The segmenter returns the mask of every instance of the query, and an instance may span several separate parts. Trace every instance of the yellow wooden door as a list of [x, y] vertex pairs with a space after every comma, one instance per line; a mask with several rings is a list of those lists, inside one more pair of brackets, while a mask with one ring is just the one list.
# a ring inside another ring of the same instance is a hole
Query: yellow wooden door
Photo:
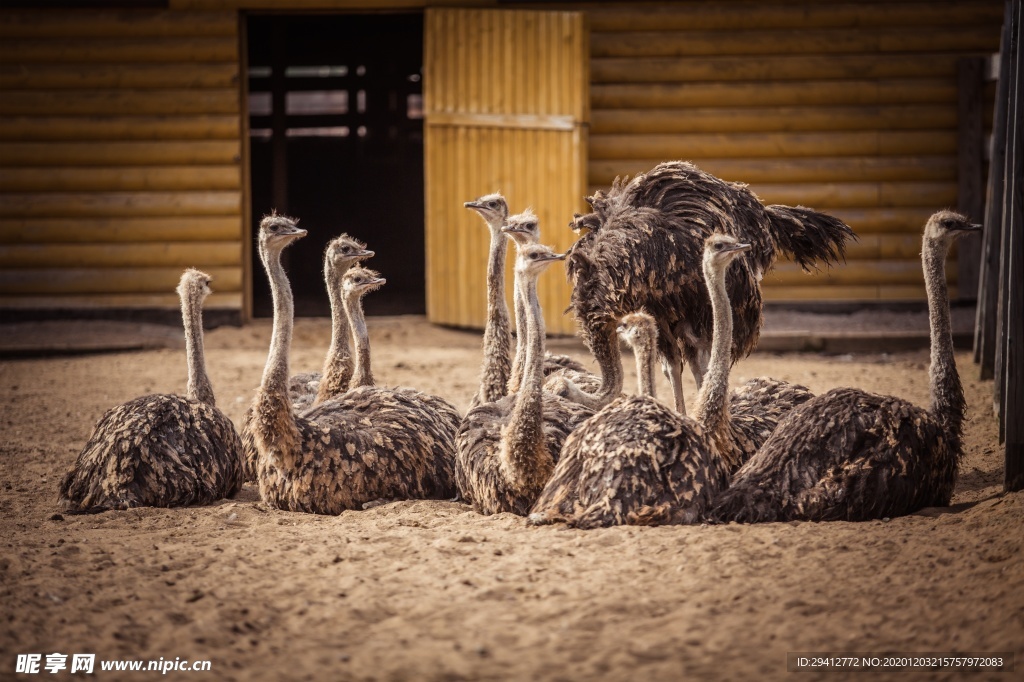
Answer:
[[[424, 67], [427, 312], [431, 322], [466, 327], [483, 327], [486, 309], [485, 279], [489, 234], [479, 216], [463, 207], [464, 202], [498, 190], [506, 197], [513, 214], [531, 206], [539, 217], [543, 242], [564, 251], [576, 238], [567, 226], [574, 212], [585, 209], [589, 99], [588, 32], [583, 14], [575, 12], [496, 10], [427, 9], [425, 27]], [[574, 333], [574, 319], [563, 312], [570, 299], [563, 269], [554, 265], [538, 286], [549, 332]], [[514, 249], [510, 249], [508, 261], [509, 294]]]

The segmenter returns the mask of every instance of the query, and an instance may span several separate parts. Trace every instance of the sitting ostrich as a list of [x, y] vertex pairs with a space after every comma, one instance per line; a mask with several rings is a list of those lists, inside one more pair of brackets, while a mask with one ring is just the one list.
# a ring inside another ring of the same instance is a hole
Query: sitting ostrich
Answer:
[[109, 410], [101, 418], [74, 465], [61, 480], [58, 498], [62, 508], [71, 513], [86, 513], [143, 506], [170, 507], [209, 503], [221, 498], [234, 496], [243, 483], [243, 459], [241, 442], [232, 422], [216, 407], [213, 391], [206, 372], [203, 348], [202, 303], [209, 294], [210, 275], [191, 268], [182, 275], [177, 291], [180, 297], [185, 332], [188, 375], [186, 396], [159, 394], [141, 396]]
[[[493, 193], [463, 204], [481, 215], [490, 232], [490, 241], [487, 274], [487, 317], [483, 340], [484, 360], [479, 391], [473, 398], [471, 407], [488, 402], [495, 402], [508, 393], [519, 389], [526, 346], [522, 332], [525, 328], [525, 303], [517, 284], [513, 296], [517, 334], [515, 357], [510, 365], [511, 328], [506, 300], [504, 275], [508, 240], [503, 233], [520, 245], [539, 243], [539, 230], [536, 216], [529, 210], [510, 219], [507, 202], [501, 194]], [[567, 356], [547, 353], [545, 357], [545, 375], [564, 367], [575, 367], [583, 371], [582, 365]]]
[[525, 516], [553, 469], [565, 439], [576, 425], [592, 413], [589, 409], [543, 391], [544, 323], [537, 292], [537, 279], [550, 264], [565, 257], [542, 245], [529, 244], [518, 248], [515, 275], [527, 301], [526, 322], [527, 351], [521, 389], [495, 402], [482, 404], [470, 410], [459, 428], [457, 436], [457, 479], [461, 494], [479, 513], [490, 514], [507, 511]]
[[732, 355], [735, 360], [748, 354], [756, 345], [762, 320], [759, 281], [781, 252], [790, 253], [805, 270], [817, 260], [833, 262], [841, 257], [852, 231], [839, 220], [806, 208], [763, 204], [745, 185], [723, 181], [686, 162], [666, 162], [626, 182], [617, 180], [608, 193], [590, 197], [593, 213], [577, 217], [573, 223], [583, 235], [568, 251], [567, 272], [573, 287], [571, 305], [584, 340], [597, 359], [603, 376], [600, 390], [593, 394], [568, 385], [563, 394], [598, 409], [616, 397], [622, 389], [622, 367], [615, 335], [616, 320], [632, 310], [645, 309], [659, 322], [659, 354], [671, 382], [676, 410], [685, 411], [681, 378], [682, 361], [688, 362], [699, 387], [708, 363], [712, 318], [706, 286], [700, 272], [701, 250], [705, 239], [715, 231], [732, 235], [753, 247], [730, 271], [727, 286], [735, 318]]
[[727, 269], [751, 247], [726, 234], [714, 234], [706, 240], [701, 263], [711, 296], [713, 316], [713, 342], [708, 375], [698, 394], [695, 420], [666, 407], [654, 398], [653, 359], [658, 326], [649, 315], [631, 315], [635, 328], [625, 337], [633, 345], [642, 395], [615, 400], [578, 427], [567, 440], [557, 468], [531, 511], [530, 522], [536, 524], [564, 521], [581, 528], [628, 524], [633, 525], [689, 524], [701, 520], [716, 494], [727, 485], [729, 475], [743, 457], [727, 406], [732, 338], [732, 318], [726, 283]]
[[[324, 277], [330, 303], [332, 326], [331, 339], [322, 372], [310, 372], [297, 374], [290, 377], [288, 383], [288, 392], [293, 408], [298, 412], [304, 412], [314, 405], [342, 394], [348, 390], [353, 372], [353, 361], [349, 347], [350, 325], [348, 317], [341, 300], [341, 279], [349, 268], [375, 255], [373, 251], [366, 249], [366, 244], [346, 234], [341, 234], [329, 242], [325, 250], [324, 261]], [[257, 454], [254, 438], [251, 430], [252, 406], [243, 415], [241, 435], [245, 456], [246, 470], [245, 481], [250, 482], [255, 481], [255, 465]]]
[[287, 395], [288, 357], [293, 329], [294, 304], [291, 290], [281, 262], [281, 253], [288, 244], [306, 234], [289, 218], [272, 214], [260, 223], [259, 252], [270, 282], [274, 311], [274, 324], [269, 355], [261, 383], [254, 398], [251, 427], [258, 455], [256, 469], [261, 497], [268, 505], [288, 510], [335, 515], [379, 499], [448, 498], [454, 496], [454, 436], [459, 417], [453, 406], [410, 389], [359, 387], [297, 415]]
[[905, 515], [927, 506], [948, 506], [956, 481], [962, 453], [962, 423], [966, 406], [954, 358], [945, 270], [946, 253], [956, 237], [981, 228], [955, 212], [941, 211], [932, 215], [925, 225], [922, 254], [931, 330], [930, 409], [926, 411], [898, 397], [876, 395], [852, 388], [835, 388], [793, 409], [755, 456], [738, 471], [731, 486], [716, 499], [711, 515], [719, 521], [759, 522], [793, 520], [862, 520]]

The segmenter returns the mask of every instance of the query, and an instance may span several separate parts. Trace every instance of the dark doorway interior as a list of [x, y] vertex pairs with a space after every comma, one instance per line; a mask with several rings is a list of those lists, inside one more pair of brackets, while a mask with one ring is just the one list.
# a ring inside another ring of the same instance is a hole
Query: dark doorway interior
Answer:
[[[381, 271], [388, 284], [365, 299], [367, 314], [423, 313], [425, 309], [422, 88], [423, 14], [354, 14], [346, 15], [255, 15], [248, 18], [249, 97], [253, 239], [261, 217], [273, 209], [298, 217], [309, 234], [284, 252], [298, 316], [329, 316], [329, 304], [322, 277], [322, 254], [328, 241], [344, 231], [367, 242], [377, 255], [365, 265]], [[270, 316], [272, 311], [266, 276], [253, 248], [253, 315]]]

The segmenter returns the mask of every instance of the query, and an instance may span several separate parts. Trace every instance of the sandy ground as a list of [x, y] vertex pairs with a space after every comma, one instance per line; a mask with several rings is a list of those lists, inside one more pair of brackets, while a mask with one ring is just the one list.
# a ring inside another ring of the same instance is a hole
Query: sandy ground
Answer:
[[[55, 515], [57, 484], [106, 408], [145, 392], [182, 392], [185, 381], [184, 354], [168, 349], [0, 362], [0, 462], [0, 679], [12, 678], [17, 653], [96, 653], [97, 659], [210, 660], [208, 673], [170, 673], [168, 679], [267, 680], [476, 680], [519, 679], [567, 680], [786, 679], [788, 652], [1014, 652], [1017, 672], [972, 674], [969, 679], [1020, 680], [1024, 672], [1024, 494], [1001, 495], [1002, 458], [991, 408], [991, 382], [980, 382], [967, 354], [958, 355], [970, 408], [964, 465], [953, 507], [887, 521], [610, 529], [583, 532], [556, 527], [528, 528], [514, 515], [478, 516], [460, 502], [400, 502], [329, 518], [265, 508], [251, 486], [234, 499], [203, 508], [134, 510], [76, 517]], [[480, 335], [431, 327], [418, 318], [371, 319], [375, 373], [380, 383], [409, 385], [440, 394], [464, 409], [476, 385]], [[765, 374], [804, 383], [816, 391], [847, 384], [927, 404], [926, 350], [892, 355], [754, 355], [734, 367], [733, 383]], [[240, 328], [222, 328], [207, 334], [207, 361], [220, 406], [238, 423], [258, 383], [270, 333], [267, 321]], [[300, 320], [292, 356], [292, 372], [318, 368], [330, 334], [326, 320]], [[961, 679], [963, 672], [870, 674], [885, 679]], [[830, 671], [799, 674], [798, 679], [867, 679], [865, 674]], [[97, 662], [96, 679], [150, 679], [159, 674], [101, 672]], [[633, 386], [632, 357], [626, 355], [627, 385]], [[579, 356], [578, 344], [554, 341]]]

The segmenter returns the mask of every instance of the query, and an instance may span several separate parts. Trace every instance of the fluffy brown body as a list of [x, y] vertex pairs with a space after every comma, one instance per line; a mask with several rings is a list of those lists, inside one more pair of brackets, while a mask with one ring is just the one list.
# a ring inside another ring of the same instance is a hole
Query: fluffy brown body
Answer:
[[196, 270], [186, 270], [177, 291], [181, 297], [189, 371], [188, 395], [158, 394], [142, 396], [108, 410], [101, 418], [73, 466], [62, 479], [59, 488], [59, 501], [61, 508], [73, 514], [143, 506], [170, 507], [204, 504], [237, 494], [244, 480], [242, 444], [232, 422], [216, 406], [203, 359], [201, 305], [208, 292], [209, 276]]
[[955, 236], [976, 228], [964, 217], [946, 210], [933, 215], [926, 224], [922, 254], [931, 323], [931, 408], [927, 411], [897, 397], [876, 395], [852, 388], [836, 388], [812, 399], [792, 411], [753, 458], [738, 471], [730, 488], [717, 499], [711, 515], [722, 521], [843, 520], [854, 521], [903, 515], [927, 506], [947, 506], [957, 480], [965, 402], [953, 354], [944, 266], [947, 251]]
[[838, 219], [802, 207], [766, 206], [742, 184], [725, 182], [686, 162], [667, 162], [626, 182], [616, 182], [608, 193], [591, 198], [594, 213], [578, 217], [575, 224], [589, 229], [568, 252], [567, 272], [573, 287], [571, 307], [580, 325], [583, 338], [595, 356], [602, 370], [602, 388], [588, 400], [599, 407], [617, 396], [622, 391], [622, 372], [615, 335], [616, 320], [635, 310], [646, 309], [659, 323], [659, 352], [670, 374], [677, 410], [684, 411], [678, 370], [685, 359], [700, 384], [711, 344], [712, 318], [707, 289], [699, 267], [704, 239], [716, 232], [732, 235], [753, 247], [730, 271], [727, 283], [734, 319], [732, 358], [745, 357], [756, 345], [762, 321], [759, 279], [769, 270], [780, 252], [790, 253], [805, 270], [817, 261], [832, 262], [842, 257], [846, 241], [854, 233]]

